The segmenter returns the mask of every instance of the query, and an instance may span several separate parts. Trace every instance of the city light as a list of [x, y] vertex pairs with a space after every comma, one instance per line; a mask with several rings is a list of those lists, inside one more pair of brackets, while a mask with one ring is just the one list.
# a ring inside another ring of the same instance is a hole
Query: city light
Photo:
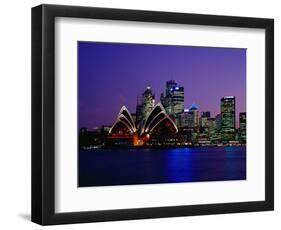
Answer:
[[[104, 126], [100, 128], [92, 130], [81, 129], [80, 138], [89, 140], [84, 147], [92, 146], [96, 148], [123, 146], [132, 146], [136, 147], [147, 146], [181, 146], [185, 147], [208, 146], [240, 146], [246, 144], [246, 112], [239, 113], [239, 128], [236, 127], [236, 100], [235, 96], [225, 96], [220, 99], [220, 113], [212, 117], [210, 111], [203, 111], [200, 113], [196, 103], [192, 103], [189, 109], [185, 109], [184, 98], [184, 88], [173, 80], [166, 81], [166, 86], [165, 93], [161, 94], [160, 102], [155, 105], [155, 95], [151, 86], [147, 86], [141, 97], [138, 98], [135, 113], [130, 113], [126, 106], [122, 106], [115, 121], [111, 126]], [[87, 138], [88, 134], [92, 138]], [[85, 143], [81, 140], [80, 143]]]

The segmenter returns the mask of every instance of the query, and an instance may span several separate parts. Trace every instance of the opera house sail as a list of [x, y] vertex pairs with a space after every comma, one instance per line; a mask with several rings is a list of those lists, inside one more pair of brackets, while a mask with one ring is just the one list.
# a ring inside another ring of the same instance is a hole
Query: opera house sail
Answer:
[[166, 112], [164, 108], [161, 103], [156, 104], [148, 115], [142, 126], [137, 129], [133, 117], [125, 106], [122, 106], [116, 120], [109, 131], [108, 140], [107, 144], [111, 146], [141, 146], [146, 145], [150, 146], [155, 145], [168, 145], [176, 141], [177, 137], [178, 129], [175, 123]]

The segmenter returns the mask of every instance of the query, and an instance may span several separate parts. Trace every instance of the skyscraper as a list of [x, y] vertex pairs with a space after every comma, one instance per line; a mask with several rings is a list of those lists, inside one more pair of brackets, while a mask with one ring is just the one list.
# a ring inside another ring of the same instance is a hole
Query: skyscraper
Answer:
[[188, 127], [191, 128], [195, 128], [199, 127], [199, 113], [197, 105], [194, 102], [189, 109], [188, 112]]
[[154, 108], [155, 102], [155, 95], [153, 94], [151, 86], [147, 86], [147, 87], [143, 94], [141, 98], [138, 98], [138, 101], [136, 109], [136, 116], [137, 126], [140, 127], [144, 124], [144, 122], [147, 118], [149, 114], [152, 110]]
[[242, 143], [246, 143], [246, 112], [241, 112], [239, 115], [239, 141]]
[[215, 118], [215, 122], [216, 130], [220, 131], [221, 129], [221, 114], [217, 114]]
[[142, 100], [143, 102], [142, 97], [138, 96], [137, 98], [136, 113], [136, 127], [139, 128], [140, 128], [140, 126], [142, 118], [142, 107], [143, 105]]
[[200, 122], [200, 126], [205, 128], [209, 126], [208, 121], [209, 123], [209, 120], [210, 116], [211, 118], [210, 113], [208, 110], [207, 112], [203, 112], [201, 113]]
[[183, 128], [188, 128], [188, 126], [189, 116], [190, 116], [188, 112], [190, 111], [187, 109], [185, 109], [183, 113], [180, 114], [180, 127]]
[[235, 97], [233, 96], [229, 96], [221, 98], [221, 137], [223, 142], [226, 142], [235, 140]]
[[167, 81], [166, 84], [165, 96], [162, 94], [160, 99], [165, 109], [168, 114], [173, 116], [176, 117], [176, 116], [184, 111], [184, 87], [178, 85], [174, 80], [169, 80], [171, 81]]

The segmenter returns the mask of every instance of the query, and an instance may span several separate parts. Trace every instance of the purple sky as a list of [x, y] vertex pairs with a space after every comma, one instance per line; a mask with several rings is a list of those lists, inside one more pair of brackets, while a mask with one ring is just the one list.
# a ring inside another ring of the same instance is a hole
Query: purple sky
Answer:
[[111, 43], [89, 42], [78, 42], [78, 99], [79, 127], [93, 128], [104, 124], [109, 125], [113, 124], [122, 105], [126, 105], [131, 113], [135, 113], [137, 95], [142, 93], [145, 89], [147, 85], [151, 85], [152, 89], [156, 96], [156, 102], [160, 102], [160, 94], [165, 91], [165, 85], [167, 80], [174, 80], [180, 85], [185, 87], [185, 108], [189, 108], [194, 101], [197, 104], [200, 112], [205, 111], [210, 111], [212, 118], [220, 112], [220, 99], [224, 96], [236, 96], [236, 109], [237, 113], [246, 111], [246, 49], [234, 48], [222, 48], [154, 45]]

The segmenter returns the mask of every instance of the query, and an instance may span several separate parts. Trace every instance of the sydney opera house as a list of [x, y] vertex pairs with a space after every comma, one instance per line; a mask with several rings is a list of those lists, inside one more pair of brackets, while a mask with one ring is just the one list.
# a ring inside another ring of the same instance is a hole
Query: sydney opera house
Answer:
[[151, 111], [142, 125], [138, 129], [132, 116], [128, 110], [125, 106], [122, 107], [119, 113], [115, 122], [110, 129], [107, 139], [107, 143], [110, 145], [129, 145], [133, 146], [152, 145], [161, 145], [164, 143], [168, 143], [177, 141], [177, 137], [178, 129], [175, 123], [166, 112], [164, 108], [161, 103], [157, 103]]
[[120, 146], [124, 147], [151, 146], [218, 146], [224, 145], [227, 146], [246, 145], [246, 112], [239, 113], [239, 128], [236, 128], [235, 96], [230, 96], [222, 97], [220, 103], [221, 113], [212, 118], [210, 111], [203, 111], [200, 117], [197, 105], [194, 103], [186, 110], [184, 106], [184, 87], [177, 84], [174, 80], [166, 81], [166, 87], [165, 92], [161, 94], [159, 103], [155, 104], [155, 95], [149, 85], [137, 100], [135, 113], [130, 113], [126, 106], [122, 106], [115, 120], [109, 125], [103, 125], [95, 129], [80, 128], [79, 137], [79, 146], [82, 148], [91, 148], [116, 147]]

